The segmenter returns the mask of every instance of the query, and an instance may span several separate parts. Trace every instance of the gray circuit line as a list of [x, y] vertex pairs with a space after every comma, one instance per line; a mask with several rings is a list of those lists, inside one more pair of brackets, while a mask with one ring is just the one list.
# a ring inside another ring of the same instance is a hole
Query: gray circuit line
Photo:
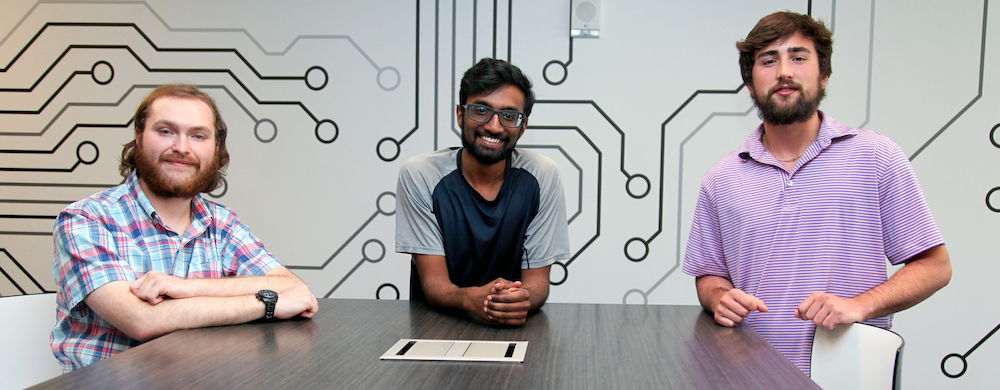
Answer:
[[986, 51], [986, 46], [988, 11], [988, 0], [984, 0], [981, 43], [980, 61], [979, 80], [978, 91], [977, 95], [938, 131], [915, 152], [909, 157], [910, 161], [914, 160], [918, 155], [932, 143], [960, 117], [978, 101], [983, 96], [984, 74], [984, 70]]
[[582, 213], [583, 185], [583, 171], [579, 164], [577, 164], [573, 158], [559, 145], [524, 145], [517, 148], [530, 149], [555, 149], [562, 153], [567, 160], [578, 170], [578, 202], [576, 211], [572, 216], [568, 218], [568, 224], [572, 223], [574, 219]]
[[72, 1], [39, 0], [17, 23], [0, 42], [1, 47], [7, 40], [37, 8], [41, 4], [92, 4], [115, 5], [143, 5], [169, 32], [199, 32], [222, 33], [240, 33], [244, 35], [266, 56], [277, 56], [284, 55], [301, 40], [306, 39], [345, 39], [377, 70], [381, 69], [369, 55], [348, 35], [297, 35], [283, 51], [267, 51], [246, 29], [238, 28], [175, 28], [169, 25], [149, 4], [143, 1], [127, 2], [97, 1]]
[[869, 36], [868, 67], [867, 83], [865, 120], [861, 124], [856, 127], [858, 128], [864, 128], [869, 123], [871, 111], [871, 106], [873, 63], [874, 36], [875, 26], [875, 0], [871, 0], [871, 4], [870, 15]]
[[[457, 26], [456, 0], [452, 0], [452, 18], [451, 67], [451, 89], [449, 93], [450, 96], [451, 108], [456, 106], [455, 94], [457, 73], [456, 72], [456, 56], [457, 46], [456, 39], [457, 31], [456, 24]], [[450, 121], [450, 128], [460, 140], [462, 136], [460, 131], [456, 127], [457, 121]], [[474, 37], [473, 42], [473, 64], [476, 63], [475, 55], [476, 51], [476, 43]], [[474, 7], [473, 24], [473, 30], [475, 35], [475, 24], [476, 12]], [[477, 5], [478, 1], [473, 1], [473, 3]], [[435, 142], [435, 149], [437, 149], [437, 142]]]
[[355, 239], [367, 225], [371, 223], [380, 212], [377, 210], [345, 241], [321, 266], [293, 266], [295, 265], [286, 266], [286, 268], [292, 269], [315, 270], [323, 270], [341, 251], [345, 249], [347, 245]]
[[694, 129], [681, 143], [679, 149], [680, 156], [679, 157], [678, 179], [677, 222], [676, 226], [675, 263], [666, 273], [643, 294], [648, 295], [661, 284], [680, 267], [681, 261], [681, 217], [683, 201], [683, 189], [684, 145], [691, 139], [708, 123], [716, 117], [731, 117], [746, 116], [755, 110], [755, 106], [751, 105], [745, 112], [741, 113], [717, 112], [713, 112]]
[[[836, 21], [836, 0], [832, 0], [831, 3], [831, 15], [830, 26], [829, 28], [832, 33], [835, 33]], [[871, 2], [874, 3], [874, 0]]]
[[362, 256], [362, 259], [348, 272], [341, 279], [328, 293], [323, 296], [323, 298], [328, 298], [360, 267], [366, 260], [364, 256]]

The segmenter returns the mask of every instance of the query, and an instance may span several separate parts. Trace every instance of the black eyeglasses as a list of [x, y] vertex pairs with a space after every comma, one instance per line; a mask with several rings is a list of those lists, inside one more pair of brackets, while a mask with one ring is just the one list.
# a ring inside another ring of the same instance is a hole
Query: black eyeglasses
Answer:
[[492, 119], [494, 115], [498, 116], [500, 124], [505, 127], [516, 128], [521, 126], [525, 115], [517, 111], [509, 110], [495, 110], [487, 106], [476, 104], [467, 104], [462, 107], [469, 113], [469, 117], [475, 121], [482, 123], [487, 123]]

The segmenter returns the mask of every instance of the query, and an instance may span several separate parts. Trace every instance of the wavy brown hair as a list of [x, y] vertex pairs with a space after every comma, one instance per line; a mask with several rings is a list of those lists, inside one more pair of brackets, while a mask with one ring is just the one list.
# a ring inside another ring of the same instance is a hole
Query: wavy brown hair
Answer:
[[736, 42], [736, 46], [740, 53], [739, 62], [744, 83], [752, 86], [753, 78], [752, 72], [756, 53], [777, 41], [785, 39], [797, 33], [812, 41], [817, 52], [820, 73], [824, 78], [832, 75], [832, 67], [831, 62], [833, 41], [831, 32], [822, 21], [817, 21], [806, 15], [785, 11], [771, 14], [762, 18], [743, 41]]
[[[171, 97], [197, 99], [208, 105], [214, 115], [215, 136], [216, 142], [215, 161], [217, 169], [212, 180], [203, 192], [210, 192], [221, 186], [230, 158], [226, 145], [227, 127], [221, 116], [213, 98], [193, 85], [183, 84], [166, 84], [158, 87], [149, 94], [141, 103], [137, 109], [133, 119], [134, 130], [137, 135], [144, 131], [151, 104], [157, 99], [163, 97]], [[136, 142], [134, 139], [125, 145], [122, 152], [119, 169], [122, 176], [126, 177], [136, 170]]]

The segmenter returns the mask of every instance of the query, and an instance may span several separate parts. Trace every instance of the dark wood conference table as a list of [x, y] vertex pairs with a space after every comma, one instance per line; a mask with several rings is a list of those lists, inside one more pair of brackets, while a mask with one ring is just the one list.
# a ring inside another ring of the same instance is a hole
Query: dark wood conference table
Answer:
[[[167, 389], [191, 388], [210, 389], [306, 389], [310, 388], [365, 389], [425, 388], [444, 389], [610, 389], [816, 389], [820, 388], [749, 327], [723, 328], [697, 306], [683, 306], [549, 303], [528, 318], [527, 324], [521, 328], [492, 326], [471, 315], [442, 313], [412, 301], [319, 299], [320, 312], [311, 320], [260, 323], [179, 331], [164, 336], [87, 367], [39, 384], [36, 388], [106, 389], [110, 388]], [[380, 356], [401, 338], [462, 340], [529, 341], [524, 363], [440, 362], [379, 360]]]

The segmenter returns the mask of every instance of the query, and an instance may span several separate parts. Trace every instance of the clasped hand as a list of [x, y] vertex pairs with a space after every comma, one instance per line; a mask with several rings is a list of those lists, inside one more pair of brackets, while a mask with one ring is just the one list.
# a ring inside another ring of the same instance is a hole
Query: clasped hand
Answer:
[[493, 282], [482, 287], [486, 290], [483, 311], [480, 316], [489, 321], [509, 325], [523, 325], [526, 321], [527, 315], [530, 308], [530, 291], [522, 287], [522, 281], [509, 281], [499, 277]]

